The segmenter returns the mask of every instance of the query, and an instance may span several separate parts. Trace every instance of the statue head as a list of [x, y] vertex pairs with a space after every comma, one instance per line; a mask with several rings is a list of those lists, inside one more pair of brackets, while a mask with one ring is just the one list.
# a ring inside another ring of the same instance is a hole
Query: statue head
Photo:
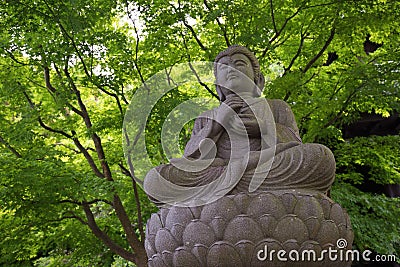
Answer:
[[[218, 78], [218, 70], [222, 71], [221, 70], [222, 63], [228, 65], [228, 62], [232, 62], [235, 64], [229, 64], [231, 70], [234, 68], [241, 72], [241, 74], [244, 74], [254, 82], [254, 84], [252, 84], [243, 89], [248, 91], [249, 93], [253, 93], [254, 96], [260, 96], [263, 89], [265, 80], [260, 70], [260, 66], [258, 61], [252, 52], [245, 47], [237, 45], [234, 45], [229, 47], [225, 50], [219, 53], [215, 59], [214, 64], [214, 74], [217, 80]], [[226, 97], [228, 91], [219, 84], [217, 84], [216, 89], [220, 99], [220, 101], [224, 101]], [[247, 67], [244, 65], [246, 64], [250, 65]], [[242, 81], [243, 84], [246, 81]]]

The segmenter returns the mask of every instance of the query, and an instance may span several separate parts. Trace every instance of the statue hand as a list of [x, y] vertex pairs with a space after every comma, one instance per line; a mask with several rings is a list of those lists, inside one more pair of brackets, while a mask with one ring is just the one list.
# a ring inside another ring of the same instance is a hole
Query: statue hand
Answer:
[[236, 96], [230, 96], [223, 102], [222, 102], [218, 109], [216, 119], [218, 123], [226, 127], [235, 116], [240, 109], [243, 105], [243, 101], [240, 97]]

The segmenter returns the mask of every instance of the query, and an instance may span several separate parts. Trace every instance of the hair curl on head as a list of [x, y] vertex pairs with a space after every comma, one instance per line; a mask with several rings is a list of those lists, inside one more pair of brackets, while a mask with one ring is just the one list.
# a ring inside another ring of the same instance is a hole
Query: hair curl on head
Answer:
[[[254, 81], [260, 91], [260, 95], [264, 87], [265, 80], [260, 70], [260, 65], [258, 60], [251, 51], [247, 48], [243, 46], [237, 45], [232, 45], [218, 54], [215, 59], [214, 62], [214, 74], [216, 78], [217, 76], [217, 68], [218, 64], [217, 64], [220, 59], [225, 56], [231, 56], [235, 54], [242, 54], [248, 57], [252, 65], [254, 73]], [[217, 92], [220, 98], [220, 101], [224, 101], [225, 97], [222, 93], [218, 85], [217, 86]]]

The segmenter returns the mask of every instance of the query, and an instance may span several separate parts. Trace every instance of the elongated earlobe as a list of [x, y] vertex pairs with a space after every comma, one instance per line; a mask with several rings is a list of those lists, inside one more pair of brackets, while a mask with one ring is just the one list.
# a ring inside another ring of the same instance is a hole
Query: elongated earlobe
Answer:
[[258, 79], [258, 81], [256, 81], [256, 92], [257, 96], [261, 96], [263, 89], [264, 91], [265, 82], [265, 78], [263, 74], [261, 72]]
[[216, 85], [216, 90], [219, 97], [220, 102], [226, 101], [224, 100], [226, 99], [225, 96], [222, 91], [219, 85]]

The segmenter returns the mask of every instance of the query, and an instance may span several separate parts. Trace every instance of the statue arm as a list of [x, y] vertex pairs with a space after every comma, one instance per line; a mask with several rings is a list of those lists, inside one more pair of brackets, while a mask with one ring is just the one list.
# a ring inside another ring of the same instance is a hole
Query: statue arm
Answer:
[[208, 112], [204, 113], [195, 120], [194, 126], [191, 137], [185, 147], [184, 156], [190, 158], [199, 159], [202, 153], [199, 151], [202, 151], [204, 155], [207, 155], [210, 150], [212, 149], [211, 142], [202, 142], [206, 139], [210, 139], [216, 144], [218, 140], [222, 133], [222, 128], [219, 123], [214, 120], [214, 114], [213, 110]]
[[275, 100], [267, 100], [270, 106], [273, 114], [276, 125], [277, 136], [278, 138], [278, 142], [288, 142], [293, 141], [302, 142], [299, 132], [299, 130], [296, 122], [295, 117], [289, 105], [282, 100], [273, 99]]

